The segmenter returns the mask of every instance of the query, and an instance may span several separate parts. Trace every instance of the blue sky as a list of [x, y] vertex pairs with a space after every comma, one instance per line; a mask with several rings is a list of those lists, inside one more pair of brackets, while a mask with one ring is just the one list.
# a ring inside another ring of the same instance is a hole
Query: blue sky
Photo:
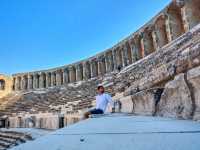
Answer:
[[78, 60], [86, 58], [95, 54], [112, 46], [135, 31], [148, 21], [166, 6], [171, 0], [0, 0], [0, 56], [1, 60], [0, 67], [0, 73], [10, 74], [14, 73], [46, 69], [60, 66], [74, 62]]

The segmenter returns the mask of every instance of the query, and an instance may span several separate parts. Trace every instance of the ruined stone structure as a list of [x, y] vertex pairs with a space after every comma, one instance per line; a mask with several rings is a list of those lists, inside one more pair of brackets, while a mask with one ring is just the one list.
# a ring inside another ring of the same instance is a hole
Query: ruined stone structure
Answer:
[[1, 98], [5, 96], [11, 92], [12, 90], [12, 88], [13, 82], [11, 77], [3, 75], [0, 74], [0, 98]]
[[[12, 91], [9, 96], [2, 98], [1, 109], [1, 116], [11, 116], [9, 122], [13, 127], [24, 126], [28, 126], [26, 122], [35, 117], [35, 121], [38, 118], [46, 118], [42, 120], [36, 121], [34, 127], [48, 128], [59, 128], [59, 118], [65, 116], [64, 120], [70, 116], [75, 122], [80, 118], [80, 114], [83, 110], [91, 107], [94, 105], [93, 101], [95, 93], [95, 86], [100, 83], [104, 85], [113, 95], [113, 99], [121, 106], [115, 111], [132, 113], [140, 115], [156, 115], [189, 119], [199, 120], [199, 96], [200, 91], [198, 87], [200, 70], [198, 67], [200, 63], [200, 5], [199, 0], [174, 0], [155, 17], [140, 29], [128, 37], [111, 48], [90, 58], [68, 65], [48, 70], [24, 73], [20, 73], [12, 75]], [[45, 127], [44, 124], [48, 124], [48, 118], [43, 113], [53, 113], [55, 121], [54, 125], [50, 127]], [[1, 81], [0, 77], [0, 89], [4, 90], [7, 84], [7, 80]], [[71, 121], [64, 121], [64, 125]], [[43, 114], [37, 117], [39, 112]], [[39, 121], [41, 123], [36, 125]]]
[[95, 56], [82, 61], [77, 62], [72, 64], [57, 68], [48, 70], [43, 70], [35, 72], [13, 74], [13, 90], [17, 91], [22, 90], [28, 90], [51, 87], [79, 81], [84, 80], [90, 79], [95, 77], [102, 76], [107, 73], [109, 73], [116, 70], [120, 70], [125, 67], [139, 60], [160, 49], [183, 34], [187, 32], [199, 23], [200, 17], [199, 0], [189, 0], [183, 1], [174, 1], [143, 27], [116, 45], [109, 49]]

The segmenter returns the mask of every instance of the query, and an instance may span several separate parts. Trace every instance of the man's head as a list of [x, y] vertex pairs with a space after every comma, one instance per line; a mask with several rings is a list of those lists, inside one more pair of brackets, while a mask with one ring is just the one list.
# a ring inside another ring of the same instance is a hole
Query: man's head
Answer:
[[99, 94], [103, 94], [104, 92], [104, 87], [101, 85], [100, 84], [97, 88], [97, 90]]

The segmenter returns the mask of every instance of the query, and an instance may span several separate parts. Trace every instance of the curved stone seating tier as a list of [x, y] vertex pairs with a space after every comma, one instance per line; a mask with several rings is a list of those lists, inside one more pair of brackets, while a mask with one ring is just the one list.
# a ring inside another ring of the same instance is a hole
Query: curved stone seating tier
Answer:
[[102, 82], [100, 81], [94, 80], [89, 82], [80, 84], [79, 86], [74, 86], [76, 87], [65, 85], [67, 86], [64, 86], [46, 89], [44, 92], [33, 91], [26, 93], [21, 92], [18, 96], [12, 95], [14, 96], [10, 95], [8, 97], [4, 97], [4, 101], [6, 101], [6, 103], [2, 103], [1, 106], [1, 116], [6, 115], [10, 116], [9, 115], [17, 113], [30, 113], [32, 114], [40, 112], [59, 112], [63, 111], [68, 112], [78, 111], [82, 109], [92, 108], [92, 102], [96, 93], [96, 88], [99, 82]]
[[26, 141], [33, 140], [31, 136], [27, 134], [13, 131], [0, 131], [0, 150], [5, 150], [17, 145], [22, 144], [20, 143], [25, 143]]

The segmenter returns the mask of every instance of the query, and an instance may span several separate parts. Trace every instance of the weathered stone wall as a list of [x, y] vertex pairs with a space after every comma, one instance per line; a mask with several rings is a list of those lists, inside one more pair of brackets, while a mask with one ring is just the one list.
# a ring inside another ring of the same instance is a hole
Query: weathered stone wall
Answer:
[[13, 80], [12, 82], [12, 77], [7, 76], [5, 75], [1, 75], [0, 73], [0, 98], [4, 97], [5, 96], [11, 92], [12, 90]]
[[9, 117], [8, 119], [9, 123], [9, 127], [12, 128], [39, 128], [55, 130], [56, 129], [73, 124], [79, 121], [80, 119], [80, 115], [76, 113], [72, 114], [67, 114], [63, 115], [55, 113], [47, 113], [29, 114], [25, 114], [25, 113], [20, 115]]

